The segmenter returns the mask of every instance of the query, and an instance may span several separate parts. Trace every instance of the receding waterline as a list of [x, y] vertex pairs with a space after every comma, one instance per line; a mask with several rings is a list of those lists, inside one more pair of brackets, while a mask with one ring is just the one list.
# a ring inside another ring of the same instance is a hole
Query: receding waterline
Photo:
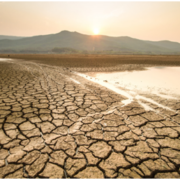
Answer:
[[111, 84], [101, 81], [103, 80], [98, 81], [98, 79], [94, 78], [93, 79], [89, 76], [87, 76], [84, 74], [80, 73], [76, 73], [76, 74], [89, 80], [90, 81], [97, 83], [103, 86], [108, 88], [109, 89], [110, 89], [115, 92], [124, 96], [130, 99], [133, 99], [133, 97], [128, 93], [127, 92], [120, 89]]
[[180, 67], [168, 67], [162, 66], [160, 67], [155, 67], [147, 68], [147, 70], [141, 71], [133, 71], [129, 72], [129, 71], [122, 72], [118, 72], [104, 73], [106, 72], [100, 73], [94, 73], [94, 75], [93, 76], [101, 80], [105, 80], [111, 83], [124, 88], [131, 90], [144, 91], [153, 93], [157, 93], [174, 94], [180, 95], [180, 85], [179, 81], [180, 73]]

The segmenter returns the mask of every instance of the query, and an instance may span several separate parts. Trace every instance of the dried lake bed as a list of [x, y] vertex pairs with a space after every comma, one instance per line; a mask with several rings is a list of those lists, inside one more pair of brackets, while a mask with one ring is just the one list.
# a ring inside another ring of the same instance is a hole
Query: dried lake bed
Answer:
[[143, 93], [138, 90], [117, 86], [117, 79], [113, 82], [114, 78], [106, 79], [94, 78], [82, 73], [76, 72], [66, 67], [53, 66], [29, 61], [12, 60], [10, 61], [0, 61], [0, 178], [112, 178], [180, 178], [180, 100], [178, 95], [174, 96], [170, 94], [171, 98], [161, 95], [144, 92]]

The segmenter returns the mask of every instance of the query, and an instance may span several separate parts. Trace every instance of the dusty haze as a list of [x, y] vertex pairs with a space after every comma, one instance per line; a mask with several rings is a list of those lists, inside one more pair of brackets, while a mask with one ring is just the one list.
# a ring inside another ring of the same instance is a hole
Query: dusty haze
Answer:
[[128, 36], [141, 39], [158, 41], [159, 40], [167, 40], [180, 42], [180, 38], [179, 34], [180, 30], [180, 20], [179, 22], [180, 14], [180, 2], [109, 2], [62, 2], [0, 2], [0, 35], [29, 36], [56, 33], [66, 29], [72, 31], [76, 31], [85, 34], [93, 34], [93, 28], [99, 28], [100, 34], [112, 36]]

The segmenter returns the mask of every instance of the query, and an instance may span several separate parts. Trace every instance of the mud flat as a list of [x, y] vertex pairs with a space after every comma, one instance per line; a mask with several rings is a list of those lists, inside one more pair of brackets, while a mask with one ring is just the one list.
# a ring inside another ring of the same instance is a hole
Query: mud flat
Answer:
[[102, 55], [80, 54], [70, 54], [72, 55], [66, 54], [0, 54], [0, 58], [7, 58], [20, 59], [27, 62], [29, 61], [48, 65], [52, 66], [67, 67], [74, 71], [83, 72], [107, 72], [120, 71], [124, 71], [129, 70], [127, 71], [138, 70], [143, 70], [147, 67], [156, 66], [180, 66], [180, 56], [176, 55]]
[[93, 78], [81, 73], [59, 66], [28, 61], [13, 60], [11, 61], [0, 61], [0, 178], [142, 178], [180, 178], [180, 99], [169, 99], [155, 95], [147, 94], [138, 94], [139, 98], [135, 98], [131, 95], [126, 94], [128, 89], [117, 87], [110, 89], [107, 82], [98, 83]]
[[137, 71], [111, 72], [93, 72], [83, 73], [85, 74], [100, 80], [102, 81], [109, 82], [109, 83], [114, 85], [114, 86], [126, 88], [129, 92], [134, 94], [137, 93], [157, 94], [161, 95], [161, 94], [168, 97], [168, 95], [180, 96], [180, 86], [179, 82], [180, 72], [180, 66], [175, 67], [165, 66], [159, 66], [155, 67], [149, 67], [142, 71]]

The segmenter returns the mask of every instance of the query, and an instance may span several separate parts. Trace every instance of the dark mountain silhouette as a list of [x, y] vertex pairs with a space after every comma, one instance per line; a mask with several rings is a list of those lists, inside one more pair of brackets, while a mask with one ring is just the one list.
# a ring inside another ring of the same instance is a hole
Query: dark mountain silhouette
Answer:
[[60, 49], [64, 48], [69, 49], [73, 49], [78, 52], [83, 50], [88, 51], [118, 52], [122, 52], [133, 54], [131, 53], [154, 54], [180, 54], [180, 43], [168, 41], [146, 41], [133, 38], [127, 36], [119, 37], [113, 37], [102, 35], [86, 35], [75, 32], [65, 31], [61, 31], [60, 33], [54, 34], [36, 36], [17, 39], [4, 39], [0, 40], [0, 51], [23, 51], [21, 52], [30, 51], [45, 51], [50, 52], [54, 49]]

